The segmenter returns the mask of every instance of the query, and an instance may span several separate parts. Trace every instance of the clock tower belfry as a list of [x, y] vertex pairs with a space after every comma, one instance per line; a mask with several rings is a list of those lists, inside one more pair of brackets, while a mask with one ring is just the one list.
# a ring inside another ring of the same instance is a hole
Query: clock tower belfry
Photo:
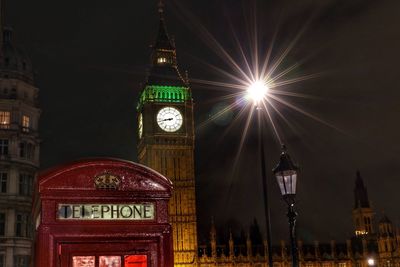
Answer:
[[173, 229], [174, 266], [191, 266], [197, 263], [197, 236], [194, 165], [194, 137], [193, 100], [187, 78], [183, 78], [177, 67], [175, 43], [169, 38], [165, 24], [163, 3], [160, 1], [159, 8], [160, 20], [158, 34], [155, 42], [151, 47], [151, 65], [146, 82], [141, 91], [137, 108], [138, 132], [138, 161], [142, 164], [154, 169], [172, 180], [174, 189], [169, 205], [169, 216]]

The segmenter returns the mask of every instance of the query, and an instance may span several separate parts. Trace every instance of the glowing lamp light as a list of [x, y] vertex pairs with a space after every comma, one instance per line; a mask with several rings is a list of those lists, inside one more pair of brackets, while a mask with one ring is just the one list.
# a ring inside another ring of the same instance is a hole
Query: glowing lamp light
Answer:
[[257, 103], [263, 100], [265, 97], [269, 89], [268, 85], [263, 81], [259, 80], [257, 80], [250, 84], [247, 90], [247, 98], [252, 100], [256, 103]]
[[375, 264], [375, 260], [372, 258], [370, 258], [367, 260], [368, 266], [374, 266]]

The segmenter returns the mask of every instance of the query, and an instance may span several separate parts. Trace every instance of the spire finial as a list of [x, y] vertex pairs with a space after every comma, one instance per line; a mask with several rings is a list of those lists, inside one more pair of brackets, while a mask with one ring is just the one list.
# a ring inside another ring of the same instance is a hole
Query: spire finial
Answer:
[[158, 11], [160, 14], [161, 19], [164, 12], [164, 7], [165, 5], [163, 0], [159, 0], [158, 7]]
[[283, 154], [287, 153], [287, 148], [285, 144], [283, 142], [281, 145], [281, 150]]

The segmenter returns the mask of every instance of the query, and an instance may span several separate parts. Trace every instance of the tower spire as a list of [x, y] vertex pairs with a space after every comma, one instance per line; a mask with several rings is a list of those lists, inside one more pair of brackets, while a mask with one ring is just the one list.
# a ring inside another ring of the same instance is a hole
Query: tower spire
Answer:
[[369, 208], [370, 206], [370, 204], [368, 198], [367, 190], [365, 186], [359, 170], [357, 170], [356, 175], [355, 186], [354, 190], [355, 202], [355, 208]]
[[156, 41], [154, 45], [155, 48], [158, 49], [174, 50], [175, 49], [170, 39], [166, 28], [164, 16], [164, 9], [165, 5], [163, 0], [160, 0], [158, 4], [159, 19], [160, 19], [159, 25], [159, 29]]
[[165, 5], [163, 0], [159, 0], [158, 7], [158, 11], [160, 15], [160, 19], [163, 19], [164, 7]]

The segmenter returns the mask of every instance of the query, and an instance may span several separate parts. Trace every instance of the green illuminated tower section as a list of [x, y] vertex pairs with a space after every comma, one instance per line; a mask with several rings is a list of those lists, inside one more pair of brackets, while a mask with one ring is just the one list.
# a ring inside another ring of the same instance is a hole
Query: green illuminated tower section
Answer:
[[152, 47], [151, 66], [146, 82], [141, 92], [138, 107], [138, 159], [140, 163], [156, 170], [172, 180], [174, 187], [174, 192], [169, 205], [170, 221], [173, 227], [173, 241], [175, 266], [191, 266], [197, 263], [197, 237], [194, 166], [194, 135], [193, 102], [188, 81], [181, 76], [177, 67], [175, 44], [168, 37], [163, 16], [163, 8], [160, 4], [160, 20], [159, 31], [155, 43]]

